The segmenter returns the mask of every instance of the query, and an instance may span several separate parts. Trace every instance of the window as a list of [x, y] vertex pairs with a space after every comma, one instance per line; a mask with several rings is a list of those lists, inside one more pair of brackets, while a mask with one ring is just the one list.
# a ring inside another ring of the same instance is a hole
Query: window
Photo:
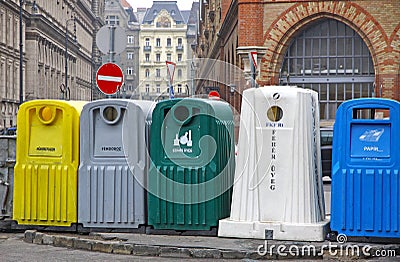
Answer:
[[177, 89], [179, 94], [183, 93], [182, 92], [182, 85], [180, 84], [178, 84], [178, 88]]
[[374, 68], [370, 52], [361, 37], [351, 28], [342, 22], [332, 19], [324, 19], [316, 22], [302, 31], [293, 39], [286, 52], [280, 72], [280, 84], [296, 85], [314, 90], [319, 93], [320, 111], [320, 116], [321, 120], [333, 120], [336, 116], [336, 110], [341, 103], [346, 100], [364, 97], [372, 97], [373, 87], [375, 78], [374, 73]]
[[129, 35], [128, 34], [127, 39], [128, 44], [133, 44], [134, 42], [134, 36], [133, 35]]
[[167, 61], [171, 61], [171, 54], [169, 53], [167, 53]]
[[151, 39], [147, 38], [145, 40], [145, 46], [150, 46], [150, 40]]
[[146, 53], [148, 54], [145, 54], [145, 61], [148, 62], [150, 61], [150, 54]]
[[111, 16], [106, 16], [106, 24], [113, 25], [119, 25], [119, 17], [114, 15], [109, 15]]
[[159, 93], [160, 93], [160, 86], [158, 83], [156, 86], [156, 92]]
[[161, 55], [160, 54], [156, 54], [156, 61], [159, 62], [161, 61]]
[[129, 91], [133, 91], [133, 87], [130, 83], [130, 86], [129, 84], [127, 88]]
[[161, 42], [160, 38], [157, 38], [156, 41], [156, 46], [159, 47], [161, 46]]
[[133, 75], [134, 69], [133, 71], [133, 67], [128, 67], [126, 71], [127, 73], [127, 75]]
[[161, 76], [160, 72], [161, 70], [160, 69], [156, 69], [156, 77], [160, 77]]
[[145, 77], [148, 78], [150, 77], [150, 71], [151, 70], [147, 69], [145, 71]]
[[134, 53], [132, 52], [128, 52], [127, 55], [127, 59], [129, 60], [133, 60], [134, 58]]
[[182, 38], [178, 38], [178, 46], [181, 47], [182, 45]]
[[149, 84], [146, 84], [145, 89], [145, 93], [148, 94], [150, 90], [150, 88]]
[[179, 62], [182, 61], [182, 54], [178, 54], [178, 60]]
[[182, 69], [178, 69], [177, 73], [178, 79], [181, 79], [182, 77]]
[[167, 47], [171, 47], [171, 38], [167, 38]]

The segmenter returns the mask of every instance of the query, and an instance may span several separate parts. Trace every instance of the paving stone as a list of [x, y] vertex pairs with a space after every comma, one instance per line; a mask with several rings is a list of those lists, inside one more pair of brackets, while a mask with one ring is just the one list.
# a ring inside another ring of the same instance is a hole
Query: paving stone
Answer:
[[132, 254], [133, 250], [133, 245], [131, 244], [119, 243], [117, 244], [113, 244], [112, 247], [113, 253], [118, 254], [123, 254], [128, 255]]
[[191, 256], [195, 258], [221, 258], [222, 256], [221, 252], [219, 250], [215, 249], [190, 249]]
[[244, 251], [226, 250], [222, 250], [221, 252], [222, 258], [231, 259], [242, 259], [246, 257], [246, 252]]
[[35, 238], [36, 230], [26, 230], [24, 236], [24, 241], [29, 243], [33, 243], [33, 239]]
[[186, 248], [168, 247], [161, 247], [160, 250], [160, 255], [158, 256], [165, 257], [172, 257], [183, 258], [187, 258], [191, 257], [191, 252]]
[[158, 256], [160, 253], [160, 248], [156, 246], [142, 245], [135, 245], [131, 246], [133, 247], [132, 253], [133, 255], [142, 256]]
[[36, 244], [42, 244], [43, 237], [45, 234], [38, 232], [36, 232], [35, 237], [33, 240], [33, 243]]
[[85, 239], [76, 238], [73, 243], [73, 247], [77, 249], [88, 250], [92, 250], [92, 243], [93, 241]]
[[55, 236], [53, 240], [54, 242], [54, 246], [61, 247], [66, 247], [71, 248], [73, 247], [73, 243], [75, 238], [74, 237], [60, 236]]
[[97, 251], [107, 253], [112, 253], [112, 247], [113, 243], [109, 242], [101, 241], [94, 241], [92, 245], [92, 251]]
[[53, 236], [49, 235], [44, 235], [42, 240], [42, 244], [47, 245], [53, 245], [54, 243]]

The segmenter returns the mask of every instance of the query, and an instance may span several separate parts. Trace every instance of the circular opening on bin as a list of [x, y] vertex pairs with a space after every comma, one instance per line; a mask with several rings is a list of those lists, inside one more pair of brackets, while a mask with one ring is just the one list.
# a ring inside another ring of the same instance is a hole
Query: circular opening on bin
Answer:
[[188, 119], [189, 115], [189, 109], [187, 107], [183, 106], [179, 106], [175, 108], [174, 113], [175, 118], [179, 121], [183, 122]]
[[118, 112], [116, 108], [114, 107], [106, 107], [103, 111], [103, 116], [106, 121], [113, 122], [118, 118]]
[[281, 120], [283, 116], [283, 110], [278, 106], [273, 106], [268, 109], [267, 114], [268, 119], [273, 122], [276, 122]]
[[52, 118], [52, 112], [51, 108], [50, 108], [47, 106], [43, 108], [42, 109], [40, 113], [41, 117], [43, 120], [43, 121], [47, 122], [51, 120]]

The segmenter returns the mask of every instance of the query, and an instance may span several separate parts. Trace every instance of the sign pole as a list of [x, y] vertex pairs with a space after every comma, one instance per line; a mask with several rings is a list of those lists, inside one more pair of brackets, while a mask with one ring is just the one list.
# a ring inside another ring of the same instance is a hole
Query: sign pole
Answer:
[[174, 97], [173, 82], [174, 72], [176, 67], [176, 63], [174, 63], [170, 61], [166, 61], [167, 71], [169, 78], [168, 76], [169, 90], [169, 99], [173, 99]]
[[110, 63], [114, 63], [114, 56], [115, 50], [114, 52], [115, 46], [115, 31], [116, 27], [114, 25], [110, 25], [109, 29], [110, 37], [110, 42], [109, 57], [109, 61]]
[[253, 51], [249, 53], [250, 66], [251, 72], [251, 87], [257, 88], [258, 86], [256, 82], [256, 78], [257, 74], [256, 70], [257, 68], [257, 52], [255, 51]]

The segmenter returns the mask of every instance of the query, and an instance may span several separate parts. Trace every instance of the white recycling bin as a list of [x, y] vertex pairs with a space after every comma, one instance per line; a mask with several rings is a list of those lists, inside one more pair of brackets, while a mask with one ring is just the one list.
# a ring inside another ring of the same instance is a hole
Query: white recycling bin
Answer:
[[233, 194], [230, 217], [219, 221], [219, 236], [226, 237], [308, 241], [323, 241], [328, 230], [329, 220], [325, 218], [325, 209], [322, 178], [319, 127], [319, 112], [318, 95], [315, 91], [287, 86], [269, 86], [267, 87], [247, 89], [243, 93], [240, 128]]

